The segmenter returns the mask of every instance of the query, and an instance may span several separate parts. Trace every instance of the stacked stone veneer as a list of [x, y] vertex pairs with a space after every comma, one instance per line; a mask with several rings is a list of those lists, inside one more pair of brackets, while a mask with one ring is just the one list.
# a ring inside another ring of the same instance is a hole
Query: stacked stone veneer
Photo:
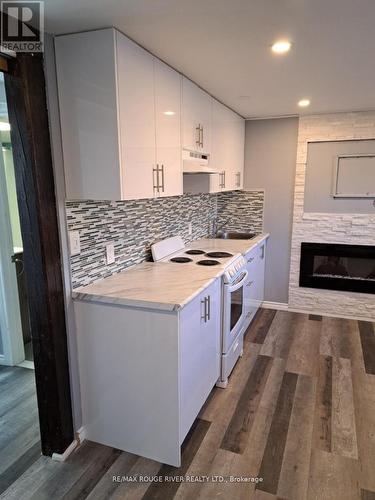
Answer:
[[375, 210], [370, 214], [352, 214], [304, 213], [304, 192], [308, 142], [334, 140], [375, 139], [375, 112], [356, 112], [302, 117], [299, 122], [293, 224], [289, 294], [289, 307], [303, 310], [375, 320], [375, 295], [312, 289], [299, 287], [300, 246], [302, 242], [355, 244], [366, 245], [375, 245]]

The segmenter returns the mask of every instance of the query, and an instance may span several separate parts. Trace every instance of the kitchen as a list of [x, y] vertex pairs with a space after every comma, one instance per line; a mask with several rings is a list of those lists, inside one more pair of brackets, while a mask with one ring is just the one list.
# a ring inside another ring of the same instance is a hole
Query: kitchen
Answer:
[[[252, 12], [240, 0], [233, 14], [220, 2], [220, 12], [213, 15], [222, 27], [226, 15], [230, 26], [222, 37], [214, 21], [207, 29], [222, 51], [227, 71], [220, 56], [214, 62], [215, 44], [199, 31], [214, 11], [210, 1], [209, 16], [201, 4], [196, 34], [206, 59], [192, 57], [182, 36], [173, 48], [166, 42], [177, 28], [186, 34], [194, 33], [174, 11], [175, 27], [160, 13], [167, 7], [133, 6], [129, 12], [146, 30], [119, 17], [120, 6], [89, 15], [85, 2], [70, 3], [63, 15], [60, 2], [45, 2], [46, 24], [45, 72], [67, 327], [67, 342], [74, 437], [68, 448], [57, 453], [49, 474], [36, 487], [35, 496], [51, 491], [54, 474], [61, 480], [61, 491], [73, 498], [131, 497], [212, 498], [219, 495], [256, 498], [373, 498], [375, 492], [371, 466], [374, 457], [375, 293], [373, 273], [375, 268], [375, 116], [369, 79], [355, 76], [369, 70], [364, 58], [374, 38], [357, 24], [375, 19], [374, 9], [364, 1], [356, 13], [346, 1], [341, 25], [331, 31], [335, 8], [286, 7], [254, 6], [254, 40], [245, 28]], [[257, 73], [252, 83], [248, 69], [236, 69], [225, 44], [240, 46], [237, 25], [247, 36]], [[323, 47], [311, 47], [320, 34], [336, 67], [323, 58], [324, 72], [308, 67], [309, 53], [317, 57]], [[16, 499], [20, 486], [25, 490], [34, 474], [25, 472], [3, 495]], [[364, 45], [361, 58], [354, 44], [345, 40], [348, 60], [340, 60], [342, 35], [351, 29], [351, 40]], [[114, 481], [110, 477], [137, 476], [131, 491], [130, 481]], [[264, 33], [255, 24], [264, 17], [271, 21]], [[88, 472], [96, 460], [100, 471], [94, 481]], [[203, 484], [188, 484], [193, 476], [209, 478]], [[167, 484], [174, 477], [180, 478], [167, 495]], [[149, 16], [153, 11], [157, 19], [152, 32]], [[72, 479], [63, 476], [71, 466]], [[168, 26], [168, 37], [159, 35]], [[355, 84], [362, 92], [350, 92]], [[76, 19], [78, 4], [83, 10]]]

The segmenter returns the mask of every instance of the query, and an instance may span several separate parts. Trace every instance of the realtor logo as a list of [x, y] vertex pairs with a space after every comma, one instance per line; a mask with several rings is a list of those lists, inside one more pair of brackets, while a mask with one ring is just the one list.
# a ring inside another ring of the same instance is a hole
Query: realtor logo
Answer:
[[44, 2], [40, 1], [1, 1], [1, 44], [3, 52], [43, 52], [44, 22]]

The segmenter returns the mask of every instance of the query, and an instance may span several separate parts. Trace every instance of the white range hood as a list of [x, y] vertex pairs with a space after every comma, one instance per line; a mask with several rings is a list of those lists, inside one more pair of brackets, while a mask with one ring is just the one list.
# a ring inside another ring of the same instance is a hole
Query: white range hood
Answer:
[[195, 151], [183, 150], [182, 154], [183, 164], [183, 174], [200, 174], [198, 173], [214, 174], [218, 172], [209, 165], [209, 155]]

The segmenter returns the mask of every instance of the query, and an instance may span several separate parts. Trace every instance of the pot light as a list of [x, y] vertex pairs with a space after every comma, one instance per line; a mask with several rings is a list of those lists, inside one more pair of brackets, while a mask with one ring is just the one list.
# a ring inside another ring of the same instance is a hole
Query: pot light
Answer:
[[175, 112], [173, 111], [168, 110], [170, 111], [165, 111], [163, 114], [167, 116], [171, 116], [175, 115]]
[[291, 43], [291, 42], [284, 40], [278, 40], [280, 41], [276, 41], [271, 47], [272, 52], [273, 52], [276, 54], [283, 54], [287, 53], [290, 49], [292, 44]]
[[310, 104], [310, 100], [308, 99], [302, 99], [298, 102], [298, 106], [303, 107], [308, 107]]
[[0, 122], [0, 131], [10, 131], [10, 124], [6, 122]]

